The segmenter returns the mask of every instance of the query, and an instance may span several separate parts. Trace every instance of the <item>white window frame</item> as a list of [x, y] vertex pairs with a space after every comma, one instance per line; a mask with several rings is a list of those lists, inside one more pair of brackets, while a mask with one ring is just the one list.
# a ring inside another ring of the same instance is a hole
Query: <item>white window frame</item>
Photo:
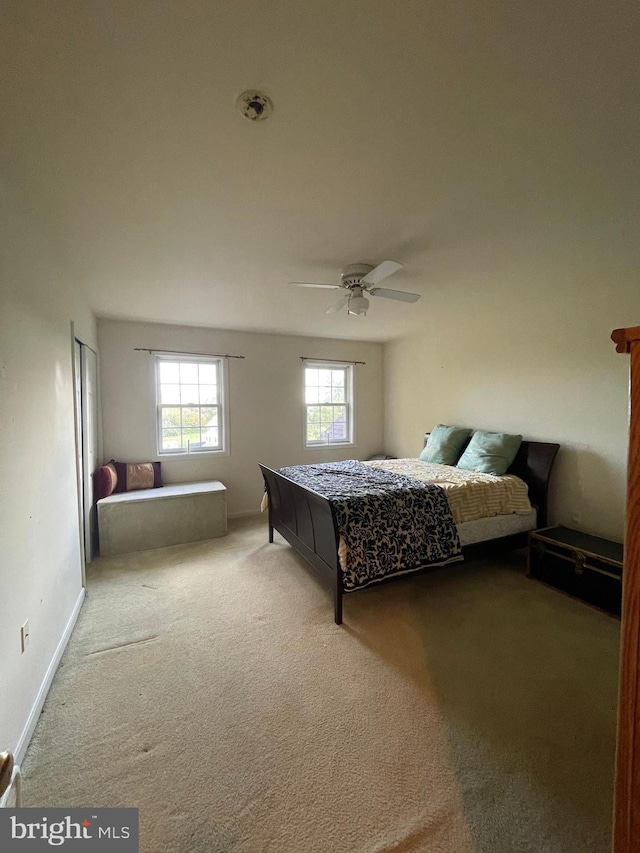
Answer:
[[[353, 363], [348, 362], [326, 361], [319, 360], [315, 361], [305, 360], [303, 364], [302, 378], [303, 412], [303, 446], [306, 450], [329, 449], [340, 447], [351, 446], [355, 444], [355, 391], [354, 368]], [[347, 438], [339, 440], [313, 441], [308, 441], [308, 412], [310, 407], [324, 404], [306, 403], [306, 369], [327, 369], [331, 370], [342, 369], [345, 373], [345, 401], [346, 411]]]
[[[157, 352], [153, 354], [155, 402], [154, 412], [157, 456], [164, 458], [209, 456], [214, 455], [229, 455], [228, 406], [228, 385], [227, 362], [225, 357]], [[217, 375], [218, 399], [217, 403], [180, 404], [161, 402], [160, 379], [160, 364], [164, 362], [214, 365], [216, 369]], [[163, 408], [215, 408], [218, 412], [218, 445], [213, 447], [194, 447], [171, 449], [162, 449], [162, 414]]]

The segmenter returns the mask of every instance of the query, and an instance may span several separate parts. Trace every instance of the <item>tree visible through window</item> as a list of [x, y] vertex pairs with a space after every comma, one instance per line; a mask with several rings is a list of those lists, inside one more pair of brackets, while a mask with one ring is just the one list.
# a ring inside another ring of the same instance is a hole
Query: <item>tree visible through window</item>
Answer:
[[219, 358], [156, 355], [156, 384], [158, 454], [169, 454], [223, 451], [225, 442], [223, 412], [223, 360]]
[[352, 366], [320, 362], [316, 363], [306, 362], [304, 367], [305, 389], [305, 441], [307, 446], [311, 446], [353, 443], [352, 392]]

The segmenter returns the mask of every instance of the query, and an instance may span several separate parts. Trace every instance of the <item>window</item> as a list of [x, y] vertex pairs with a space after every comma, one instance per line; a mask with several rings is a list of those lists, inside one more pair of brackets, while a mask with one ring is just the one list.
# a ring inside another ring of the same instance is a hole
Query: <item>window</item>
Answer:
[[196, 453], [224, 452], [226, 447], [225, 360], [221, 358], [197, 356], [182, 356], [157, 354], [155, 358], [156, 376], [156, 415], [158, 455]]
[[316, 362], [305, 362], [304, 367], [305, 401], [305, 446], [312, 447], [353, 444], [353, 388], [352, 365]]

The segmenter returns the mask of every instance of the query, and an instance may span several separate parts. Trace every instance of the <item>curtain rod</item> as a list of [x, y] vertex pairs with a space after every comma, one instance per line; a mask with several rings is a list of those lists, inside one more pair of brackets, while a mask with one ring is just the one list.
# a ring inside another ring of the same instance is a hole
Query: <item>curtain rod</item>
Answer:
[[364, 365], [367, 363], [363, 361], [356, 361], [345, 359], [338, 359], [316, 358], [301, 356], [300, 355], [300, 359], [304, 361], [322, 362], [342, 364]]
[[191, 352], [182, 350], [178, 351], [162, 349], [162, 350], [157, 349], [139, 348], [135, 347], [134, 351], [144, 351], [149, 353], [164, 354], [164, 353], [182, 355], [191, 355], [211, 357], [245, 359], [245, 355], [216, 354], [197, 352]]

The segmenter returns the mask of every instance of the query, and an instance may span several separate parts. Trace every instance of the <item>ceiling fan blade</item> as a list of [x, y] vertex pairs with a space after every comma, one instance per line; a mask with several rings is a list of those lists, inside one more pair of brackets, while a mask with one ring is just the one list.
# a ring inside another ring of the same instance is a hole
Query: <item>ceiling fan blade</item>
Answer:
[[367, 285], [373, 285], [394, 273], [402, 268], [402, 264], [389, 260], [385, 260], [379, 264], [361, 279], [361, 283]]
[[409, 303], [416, 302], [422, 295], [413, 293], [383, 288], [374, 288], [367, 291], [371, 296], [379, 296]]
[[350, 294], [348, 293], [343, 296], [335, 303], [327, 309], [326, 313], [331, 314], [335, 313], [339, 311], [346, 305], [350, 298]]
[[340, 289], [341, 285], [319, 283], [299, 282], [290, 282], [291, 285], [302, 287], [313, 288], [336, 289]]

